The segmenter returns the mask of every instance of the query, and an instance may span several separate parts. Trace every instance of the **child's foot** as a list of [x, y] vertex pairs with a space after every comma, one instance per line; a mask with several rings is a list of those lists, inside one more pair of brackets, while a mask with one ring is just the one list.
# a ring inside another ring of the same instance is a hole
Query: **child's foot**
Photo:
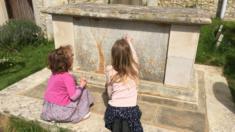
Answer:
[[89, 118], [91, 113], [89, 111], [83, 118], [82, 120], [88, 119]]

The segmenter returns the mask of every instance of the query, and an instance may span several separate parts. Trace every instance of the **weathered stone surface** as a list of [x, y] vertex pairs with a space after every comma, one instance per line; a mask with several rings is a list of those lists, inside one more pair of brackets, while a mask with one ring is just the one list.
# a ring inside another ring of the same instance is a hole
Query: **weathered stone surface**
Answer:
[[200, 113], [189, 111], [182, 111], [178, 109], [170, 109], [166, 107], [161, 107], [157, 114], [158, 116], [155, 121], [158, 124], [166, 125], [178, 128], [184, 129], [184, 131], [202, 132], [205, 131], [206, 125], [206, 117], [205, 113]]
[[118, 4], [131, 5], [139, 5], [139, 6], [143, 5], [143, 0], [110, 0], [110, 3], [113, 4]]
[[99, 3], [106, 3], [107, 4], [109, 0], [68, 0], [68, 3], [79, 3], [86, 2]]
[[[61, 46], [67, 45], [71, 45], [73, 52], [76, 52], [75, 44], [74, 27], [73, 21], [73, 17], [69, 16], [64, 16], [54, 15], [53, 17], [52, 15], [53, 24], [54, 40], [55, 44], [55, 48], [59, 48]], [[73, 65], [77, 63], [77, 59], [75, 55], [74, 57], [74, 61]]]
[[[111, 57], [110, 53], [112, 45], [126, 33], [130, 34], [135, 39], [134, 46], [139, 57], [140, 71], [140, 78], [148, 81], [164, 83], [171, 86], [183, 87], [185, 88], [189, 86], [190, 81], [192, 74], [192, 66], [194, 62], [199, 34], [199, 29], [201, 24], [206, 24], [206, 20], [211, 20], [207, 17], [203, 17], [202, 11], [191, 9], [189, 9], [190, 11], [179, 9], [161, 9], [153, 7], [146, 7], [115, 5], [96, 4], [86, 3], [81, 3], [79, 4], [74, 4], [49, 8], [46, 12], [53, 14], [55, 37], [55, 43], [57, 48], [60, 45], [64, 45], [66, 41], [71, 41], [75, 54], [74, 70], [79, 67], [79, 69], [87, 72], [104, 73], [105, 66], [111, 63]], [[180, 25], [167, 21], [173, 17], [177, 19], [174, 23], [181, 23]], [[180, 70], [174, 70], [175, 66]], [[190, 20], [193, 25], [188, 24]], [[161, 23], [152, 23], [155, 22], [159, 22], [163, 20]], [[192, 22], [192, 18], [197, 21]], [[186, 22], [188, 26], [183, 26]], [[178, 78], [179, 74], [183, 77]], [[147, 15], [147, 18], [141, 19]], [[68, 38], [63, 37], [66, 34]], [[116, 18], [116, 20], [112, 19], [107, 18]], [[186, 50], [186, 52], [182, 52], [182, 50]], [[185, 68], [187, 72], [183, 72]], [[58, 29], [65, 29], [59, 31]], [[185, 62], [182, 65], [181, 62]]]
[[[185, 109], [193, 111], [198, 110], [197, 102], [196, 98], [197, 92], [192, 92], [180, 89], [171, 88], [162, 86], [159, 83], [159, 86], [155, 84], [152, 89], [147, 88], [147, 90], [142, 84], [140, 85], [138, 101], [150, 103], [148, 104], [157, 104], [164, 105], [175, 108]], [[107, 101], [107, 96], [103, 93], [105, 92], [104, 83], [105, 82], [98, 84], [94, 81], [95, 79], [94, 77], [92, 80], [88, 79], [89, 84], [88, 84], [87, 88], [91, 91], [95, 98], [95, 102], [97, 109], [95, 108], [98, 113], [100, 113], [104, 110], [103, 106], [108, 103], [103, 101]], [[42, 82], [44, 83], [40, 84], [33, 89], [26, 91], [23, 95], [35, 98], [42, 99], [44, 90], [45, 90], [46, 85], [45, 83], [47, 82]], [[87, 76], [84, 77], [88, 78]], [[100, 107], [97, 106], [102, 106]]]
[[[186, 110], [181, 108], [175, 107], [171, 107], [162, 104], [158, 105], [151, 103], [140, 101], [139, 102], [140, 107], [143, 113], [142, 121], [144, 128], [145, 132], [158, 132], [181, 131], [197, 131], [201, 132], [207, 126], [203, 126], [204, 122], [204, 117], [203, 113], [207, 110], [208, 117], [209, 123], [209, 131], [214, 132], [226, 132], [233, 131], [234, 129], [235, 118], [234, 113], [234, 105], [232, 101], [230, 93], [226, 83], [226, 79], [221, 76], [222, 72], [221, 69], [215, 68], [213, 67], [197, 65], [196, 68], [197, 69], [196, 76], [198, 72], [205, 74], [205, 81], [203, 77], [199, 77], [198, 84], [197, 86], [203, 89], [206, 85], [205, 90], [207, 95], [207, 99], [204, 95], [201, 96], [200, 94], [205, 94], [204, 90], [199, 91], [199, 108], [201, 103], [205, 103], [205, 99], [206, 99], [206, 103], [204, 110]], [[44, 69], [12, 85], [5, 89], [0, 92], [0, 113], [5, 113], [17, 116], [22, 117], [28, 120], [35, 120], [39, 121], [44, 124], [50, 125], [54, 125], [76, 131], [91, 132], [97, 132], [97, 130], [103, 132], [108, 131], [104, 128], [103, 115], [99, 115], [104, 112], [105, 105], [102, 101], [102, 97], [99, 90], [95, 91], [94, 95], [97, 102], [101, 104], [95, 105], [90, 118], [77, 124], [63, 123], [59, 124], [55, 124], [43, 121], [40, 119], [40, 115], [42, 107], [42, 94], [45, 88], [44, 85], [40, 85], [45, 83], [50, 74], [50, 70]], [[41, 92], [38, 95], [37, 92]]]
[[[16, 83], [1, 91], [0, 92], [0, 113], [3, 114], [7, 113], [8, 115], [12, 115], [16, 116], [21, 117], [27, 120], [34, 120], [38, 121], [45, 126], [56, 126], [69, 129], [69, 130], [79, 132], [108, 132], [108, 131], [104, 126], [103, 113], [105, 109], [105, 105], [103, 104], [102, 106], [103, 100], [102, 102], [101, 94], [97, 93], [92, 94], [96, 97], [97, 105], [94, 105], [94, 110], [92, 110], [90, 118], [81, 122], [76, 124], [68, 123], [58, 123], [46, 122], [40, 119], [40, 115], [42, 108], [43, 101], [42, 98], [45, 87], [44, 83], [50, 75], [50, 71], [46, 69], [43, 70], [38, 72]], [[145, 132], [171, 132], [170, 130], [156, 126], [143, 123], [142, 122], [144, 129]], [[97, 109], [97, 112], [93, 112], [96, 111]]]
[[99, 20], [86, 18], [74, 19], [75, 29], [75, 47], [76, 51], [77, 65], [82, 70], [89, 72], [103, 73], [106, 65], [111, 64], [111, 49], [116, 40], [122, 38], [125, 33], [127, 33], [132, 36], [134, 40], [133, 44], [139, 57], [139, 63], [141, 68], [140, 73], [142, 79], [157, 82], [163, 82], [165, 69], [165, 63], [166, 59], [168, 38], [169, 31], [170, 25], [164, 25], [158, 24], [139, 22], [131, 22], [120, 20], [104, 20], [106, 19]]
[[196, 53], [199, 37], [200, 27], [196, 26], [195, 26], [194, 26], [172, 25], [171, 28], [169, 40], [167, 64], [166, 66], [165, 83], [167, 85], [183, 87], [188, 87], [190, 83], [190, 79], [192, 78], [193, 69], [193, 65], [195, 60]]
[[[140, 96], [150, 95], [148, 96], [151, 98], [147, 98], [149, 99], [152, 98], [150, 96], [159, 97], [159, 99], [164, 102], [164, 103], [161, 104], [167, 103], [163, 100], [165, 99], [160, 99], [161, 98], [166, 98], [171, 100], [187, 102], [191, 104], [192, 102], [193, 104], [197, 103], [197, 87], [195, 86], [197, 82], [196, 78], [195, 80], [191, 80], [191, 84], [189, 88], [185, 88], [169, 87], [166, 86], [161, 83], [157, 83], [148, 81], [145, 81], [141, 80], [139, 86], [139, 92]], [[74, 72], [74, 74], [78, 77], [83, 77], [87, 78], [91, 90], [96, 92], [100, 92], [100, 93], [104, 91], [105, 80], [105, 76], [101, 74], [94, 73], [88, 72], [81, 71], [77, 72]], [[157, 100], [159, 100], [158, 99], [154, 98]]]
[[[203, 130], [205, 127], [205, 122], [204, 124], [205, 118], [205, 105], [198, 104], [198, 102], [205, 103], [202, 99], [206, 99], [202, 96], [197, 97], [195, 98], [199, 98], [199, 101], [191, 102], [186, 99], [196, 99], [192, 96], [196, 95], [191, 95], [189, 91], [161, 86], [154, 85], [161, 92], [156, 92], [155, 89], [149, 89], [145, 90], [145, 88], [141, 88], [139, 91], [138, 103], [142, 112], [142, 123], [156, 126], [160, 126], [171, 130], [178, 131], [194, 131]], [[87, 88], [89, 89], [94, 97], [94, 105], [91, 112], [103, 115], [107, 104], [107, 95], [103, 94], [105, 90], [104, 85], [104, 76], [100, 74], [97, 76], [93, 76], [89, 73], [84, 72], [79, 74], [75, 73], [78, 77], [82, 75], [86, 75], [85, 77], [87, 78], [89, 83]], [[43, 93], [45, 89], [45, 81], [19, 95], [33, 98], [42, 99]], [[199, 80], [195, 80], [199, 83], [200, 88], [195, 88], [202, 92], [204, 86], [200, 79], [204, 79], [199, 77]], [[161, 97], [164, 95], [157, 95], [157, 93], [162, 93], [162, 91], [166, 91], [165, 96], [167, 97]], [[152, 83], [148, 84], [145, 81], [145, 85], [153, 85]], [[100, 83], [97, 83], [94, 81], [99, 79]], [[191, 126], [195, 123], [200, 123], [195, 126]], [[198, 108], [203, 106], [204, 108]], [[168, 95], [172, 94], [171, 97]], [[88, 130], [90, 129], [85, 129]]]
[[167, 60], [166, 72], [165, 81], [164, 83], [169, 86], [174, 86], [187, 88], [189, 85], [191, 77], [192, 79], [192, 75], [194, 59], [182, 58], [181, 57], [169, 56]]
[[53, 21], [54, 38], [55, 44], [55, 48], [59, 48], [61, 46], [70, 44], [73, 48], [74, 51], [74, 32], [73, 17], [67, 16], [58, 16], [56, 15], [52, 17]]
[[235, 0], [228, 0], [226, 11], [225, 15], [225, 19], [233, 21], [235, 21]]
[[235, 105], [232, 99], [232, 96], [228, 87], [228, 85], [226, 79], [223, 75], [223, 69], [219, 67], [215, 67], [203, 65], [197, 65], [195, 66], [196, 70], [203, 72], [205, 74], [204, 83], [206, 88], [204, 92], [205, 94], [206, 92], [206, 99], [205, 97], [206, 102], [208, 122], [209, 126], [209, 132], [235, 132]]
[[[220, 0], [157, 0], [159, 1], [154, 4], [160, 7], [169, 7], [186, 8], [196, 8], [205, 10], [208, 15], [209, 13], [212, 17], [216, 17], [214, 16], [218, 15], [220, 9], [222, 5], [222, 1]], [[225, 16], [226, 19], [235, 19], [235, 1], [233, 0], [227, 0], [227, 6]]]
[[0, 26], [8, 21], [8, 17], [7, 10], [5, 5], [6, 5], [4, 0], [0, 0]]
[[72, 4], [61, 6], [54, 7], [43, 10], [44, 13], [55, 14], [65, 15], [78, 16], [86, 17], [103, 18], [118, 19], [127, 20], [131, 20], [146, 21], [164, 23], [179, 23], [184, 24], [182, 23], [189, 24], [207, 24], [211, 23], [211, 19], [206, 14], [206, 13], [201, 10], [197, 9], [190, 9], [168, 8], [162, 8], [150, 7], [134, 6], [118, 5], [114, 5], [100, 4], [84, 3], [81, 3], [77, 4]]

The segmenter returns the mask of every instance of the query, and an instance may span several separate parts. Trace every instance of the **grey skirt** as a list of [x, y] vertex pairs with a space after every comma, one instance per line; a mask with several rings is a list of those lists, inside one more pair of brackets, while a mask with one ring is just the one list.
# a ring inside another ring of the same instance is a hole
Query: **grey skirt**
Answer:
[[93, 99], [90, 93], [87, 89], [84, 89], [80, 98], [73, 102], [72, 102], [65, 106], [61, 106], [45, 101], [44, 101], [43, 105], [43, 109], [41, 114], [41, 118], [46, 121], [65, 122], [69, 122], [76, 123], [82, 120], [83, 117], [90, 111], [90, 107], [93, 102]]

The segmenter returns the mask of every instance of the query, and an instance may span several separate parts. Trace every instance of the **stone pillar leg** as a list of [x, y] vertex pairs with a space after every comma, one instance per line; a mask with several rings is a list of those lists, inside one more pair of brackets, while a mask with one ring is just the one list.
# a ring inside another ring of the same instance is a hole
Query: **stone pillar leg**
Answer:
[[158, 4], [158, 0], [144, 0], [146, 1], [146, 5], [149, 6], [157, 6]]
[[39, 6], [40, 2], [37, 2], [40, 0], [32, 0], [33, 8], [34, 12], [34, 16], [36, 24], [42, 28], [42, 20], [40, 18], [40, 10], [39, 8], [40, 4]]
[[[55, 48], [57, 48], [61, 46], [67, 45], [71, 45], [73, 50], [74, 55], [76, 52], [75, 45], [74, 30], [73, 17], [69, 16], [65, 16], [53, 15], [52, 17], [53, 23], [52, 21], [54, 32], [54, 38]], [[74, 64], [77, 64], [77, 60], [75, 55], [74, 58]]]
[[190, 79], [192, 79], [193, 66], [195, 61], [196, 52], [198, 43], [200, 28], [199, 26], [190, 26], [176, 25], [172, 25], [171, 28], [169, 41], [168, 50], [167, 60], [165, 76], [165, 82], [164, 80], [165, 85], [183, 87], [188, 87], [190, 82]]
[[0, 26], [8, 21], [8, 16], [6, 7], [5, 0], [0, 0]]
[[[48, 39], [51, 40], [53, 39], [53, 31], [52, 26], [53, 28], [52, 23], [52, 19], [51, 15], [46, 15], [46, 22], [47, 36]], [[60, 5], [68, 4], [68, 0], [45, 0], [44, 2], [44, 6], [47, 7], [59, 6]]]

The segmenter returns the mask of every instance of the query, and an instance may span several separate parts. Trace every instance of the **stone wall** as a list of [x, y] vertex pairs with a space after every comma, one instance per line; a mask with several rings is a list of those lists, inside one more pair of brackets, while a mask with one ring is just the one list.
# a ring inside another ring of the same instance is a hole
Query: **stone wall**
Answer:
[[50, 15], [42, 13], [41, 10], [42, 10], [48, 7], [56, 6], [66, 4], [68, 4], [68, 0], [32, 0], [33, 2], [33, 6], [34, 10], [35, 18], [37, 25], [39, 25], [45, 33], [45, 36], [49, 39], [53, 39], [53, 34], [52, 23], [52, 19]]
[[[53, 33], [52, 27], [51, 20], [50, 16], [42, 13], [40, 12], [43, 8], [53, 6], [74, 3], [85, 2], [106, 3], [116, 3], [127, 4], [132, 5], [130, 4], [136, 5], [140, 5], [140, 4], [145, 6], [147, 5], [151, 6], [166, 7], [188, 8], [199, 8], [205, 10], [212, 16], [216, 16], [217, 12], [217, 8], [221, 6], [219, 6], [221, 0], [33, 0], [33, 4], [34, 8], [36, 22], [43, 30], [46, 34], [46, 36], [50, 39], [52, 39]], [[227, 9], [225, 15], [225, 19], [230, 19], [234, 20], [235, 18], [235, 0], [228, 0]]]
[[46, 32], [46, 15], [48, 15], [40, 12], [44, 7], [44, 0], [33, 0], [33, 6], [34, 10], [35, 20], [38, 26], [39, 25], [42, 29], [42, 30]]
[[235, 0], [228, 0], [227, 10], [226, 11], [225, 15], [225, 19], [230, 19], [235, 20]]
[[[222, 0], [159, 0], [153, 4], [153, 6], [166, 7], [179, 7], [186, 8], [184, 7], [195, 8], [199, 8], [205, 10], [209, 13], [214, 17], [215, 17], [217, 13], [217, 9], [221, 7], [221, 4]], [[235, 0], [228, 0], [227, 7], [225, 15], [225, 19], [235, 19]]]
[[5, 1], [4, 0], [0, 0], [0, 25], [4, 24], [8, 19], [7, 11], [5, 5]]
[[158, 3], [156, 5], [160, 7], [173, 7], [190, 8], [199, 8], [205, 10], [209, 13], [211, 14], [209, 15], [215, 16], [217, 11], [218, 1], [220, 0], [158, 0]]
[[[146, 6], [147, 5], [152, 6], [165, 7], [169, 7], [186, 8], [199, 8], [205, 10], [213, 17], [215, 17], [217, 13], [217, 8], [221, 6], [220, 4], [222, 0], [68, 0], [68, 3], [88, 2], [103, 3], [108, 3], [121, 4], [138, 5], [142, 5]], [[228, 19], [235, 19], [235, 0], [228, 0], [227, 9], [225, 14], [225, 18]]]
[[200, 10], [191, 8], [185, 9], [181, 8], [170, 8], [166, 9], [149, 7], [120, 5], [113, 5], [85, 3], [80, 3], [75, 5], [67, 5], [49, 8], [42, 12], [52, 14], [53, 22], [55, 45], [58, 47], [64, 44], [72, 44], [74, 51], [74, 61], [73, 69], [75, 70], [79, 68], [82, 71], [92, 73], [103, 73], [105, 66], [110, 64], [111, 60], [110, 61], [111, 56], [110, 53], [112, 45], [116, 40], [121, 38], [126, 33], [130, 34], [134, 39], [134, 46], [139, 57], [140, 67], [141, 67], [140, 74], [141, 79], [148, 81], [155, 82], [167, 85], [188, 88], [191, 80], [199, 35], [200, 26], [206, 24], [210, 24], [212, 19], [204, 12]]
[[165, 70], [166, 60], [168, 41], [169, 35], [170, 25], [164, 25], [151, 23], [137, 22], [132, 22], [120, 20], [107, 20], [103, 19], [99, 20], [84, 18], [82, 19], [76, 19], [72, 22], [74, 22], [75, 46], [76, 51], [75, 53], [78, 63], [74, 65], [80, 66], [80, 69], [90, 72], [103, 73], [104, 71], [104, 67], [111, 64], [111, 53], [110, 51], [114, 42], [122, 37], [125, 32], [132, 36], [135, 41], [135, 45], [138, 56], [142, 56], [139, 59], [141, 69], [140, 74], [141, 78], [145, 80], [163, 83]]

